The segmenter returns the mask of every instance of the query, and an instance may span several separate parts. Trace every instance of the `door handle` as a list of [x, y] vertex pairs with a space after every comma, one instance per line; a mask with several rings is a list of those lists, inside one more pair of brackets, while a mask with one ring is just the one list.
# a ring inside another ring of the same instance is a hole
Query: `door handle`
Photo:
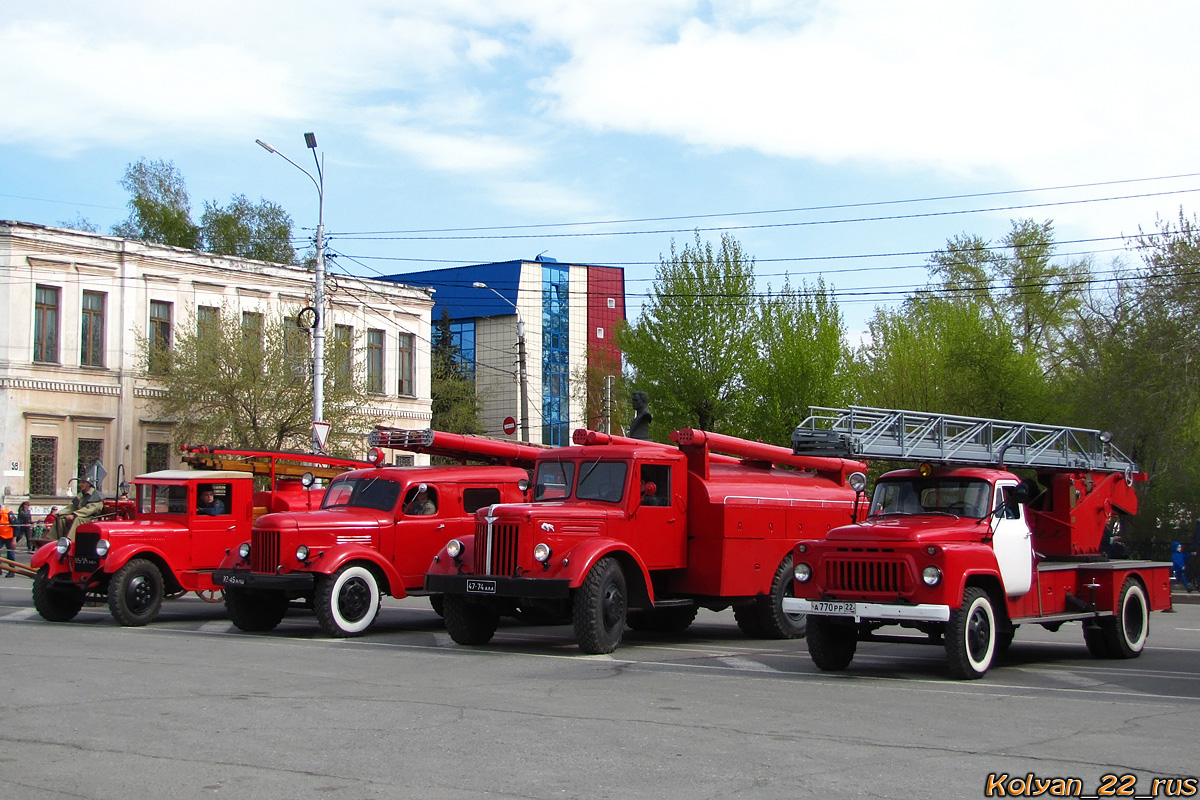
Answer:
[[441, 523], [434, 529], [436, 530], [440, 530], [444, 528], [445, 528], [445, 523]]

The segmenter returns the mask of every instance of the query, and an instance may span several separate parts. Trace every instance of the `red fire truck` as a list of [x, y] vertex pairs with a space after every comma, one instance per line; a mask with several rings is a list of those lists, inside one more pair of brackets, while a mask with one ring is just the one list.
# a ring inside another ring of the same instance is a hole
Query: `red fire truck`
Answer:
[[[530, 469], [543, 447], [502, 440], [432, 431], [414, 431], [380, 428], [370, 434], [373, 466], [341, 474], [332, 482], [318, 511], [267, 514], [255, 521], [249, 540], [228, 551], [214, 578], [225, 590], [225, 603], [232, 622], [244, 631], [270, 631], [281, 622], [291, 601], [301, 599], [312, 606], [322, 630], [331, 637], [362, 635], [375, 622], [383, 593], [398, 598], [423, 593], [425, 568], [447, 537], [461, 536], [473, 525], [475, 509], [526, 499]], [[382, 466], [384, 448], [418, 452], [459, 460], [481, 462], [481, 466], [403, 467]], [[439, 610], [441, 597], [430, 596], [434, 608]]]
[[1169, 564], [1110, 559], [1101, 552], [1103, 536], [1138, 507], [1133, 485], [1146, 479], [1101, 431], [853, 406], [848, 409], [817, 409], [793, 434], [794, 451], [918, 463], [918, 467], [886, 473], [877, 481], [865, 522], [836, 528], [825, 537], [798, 542], [794, 556], [795, 597], [783, 603], [788, 610], [809, 615], [807, 645], [814, 663], [823, 670], [842, 670], [852, 661], [859, 641], [925, 642], [944, 646], [952, 676], [965, 679], [982, 678], [1022, 624], [1037, 624], [1054, 631], [1067, 622], [1081, 622], [1086, 648], [1097, 658], [1138, 657], [1147, 642], [1151, 610], [1170, 609]]
[[572, 622], [579, 647], [586, 653], [608, 653], [618, 647], [627, 623], [636, 629], [677, 632], [688, 628], [700, 607], [717, 610], [733, 605], [740, 629], [752, 636], [791, 638], [803, 635], [804, 617], [783, 612], [782, 602], [792, 586], [792, 546], [799, 538], [824, 535], [830, 528], [851, 521], [856, 492], [847, 482], [865, 482], [864, 463], [838, 458], [798, 456], [786, 448], [690, 429], [671, 434], [677, 447], [578, 429], [572, 446], [541, 452], [536, 459], [533, 502], [491, 505], [476, 512], [474, 533], [453, 537], [436, 557], [425, 580], [426, 591], [444, 593], [446, 629], [460, 644], [484, 644], [493, 637], [500, 615], [517, 610]]
[[[163, 599], [195, 591], [206, 599], [219, 600], [220, 589], [212, 582], [212, 572], [228, 549], [247, 536], [254, 516], [273, 511], [319, 507], [322, 492], [309, 489], [316, 477], [328, 478], [366, 462], [309, 454], [193, 447], [182, 458], [196, 469], [157, 471], [132, 480], [133, 499], [108, 500], [102, 518], [78, 526], [74, 541], [65, 537], [42, 547], [32, 556], [34, 606], [45, 619], [56, 622], [73, 620], [86, 601], [106, 601], [116, 621], [125, 626], [143, 626], [158, 615]], [[255, 476], [269, 483], [270, 490], [254, 491]], [[200, 495], [212, 493], [207, 508]], [[131, 488], [122, 485], [118, 493], [128, 495]]]

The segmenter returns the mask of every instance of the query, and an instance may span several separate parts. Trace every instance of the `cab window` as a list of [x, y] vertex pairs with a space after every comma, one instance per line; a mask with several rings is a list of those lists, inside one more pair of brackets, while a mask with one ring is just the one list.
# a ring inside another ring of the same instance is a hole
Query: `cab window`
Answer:
[[231, 484], [201, 484], [197, 486], [195, 507], [197, 516], [229, 516], [231, 512]]
[[139, 513], [146, 514], [171, 514], [186, 515], [188, 511], [188, 485], [139, 485], [138, 489], [139, 505]]
[[622, 500], [628, 465], [623, 462], [598, 461], [581, 464], [578, 484], [575, 496], [579, 499], [591, 499], [616, 503]]
[[[648, 506], [669, 506], [671, 494], [670, 489], [670, 467], [666, 465], [643, 464], [640, 469], [640, 490], [643, 494], [642, 504]], [[645, 494], [649, 484], [653, 484], [654, 490], [652, 494]]]
[[565, 498], [569, 496], [571, 486], [574, 480], [575, 466], [574, 462], [544, 461], [538, 465], [535, 478], [535, 500], [552, 500]]
[[322, 508], [341, 507], [354, 507], [369, 508], [382, 511], [393, 511], [400, 494], [401, 485], [392, 480], [376, 477], [338, 479], [332, 484], [322, 504]]
[[463, 490], [463, 497], [464, 511], [471, 514], [478, 509], [501, 503], [501, 497], [499, 489], [492, 487], [468, 487]]

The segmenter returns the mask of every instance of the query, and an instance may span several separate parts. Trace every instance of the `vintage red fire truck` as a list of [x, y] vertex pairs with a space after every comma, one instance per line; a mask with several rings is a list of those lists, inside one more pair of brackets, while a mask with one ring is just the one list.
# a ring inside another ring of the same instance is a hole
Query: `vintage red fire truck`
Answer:
[[[424, 574], [432, 558], [448, 537], [461, 536], [474, 525], [474, 511], [499, 503], [525, 500], [534, 458], [546, 448], [510, 441], [432, 431], [407, 431], [381, 427], [370, 434], [373, 467], [340, 474], [331, 484], [318, 511], [269, 514], [256, 520], [249, 538], [227, 554], [216, 573], [215, 582], [225, 589], [225, 603], [232, 622], [242, 630], [256, 632], [272, 630], [281, 622], [291, 601], [301, 599], [311, 606], [324, 633], [338, 638], [363, 634], [376, 620], [382, 595], [404, 598], [410, 594], [423, 594]], [[477, 466], [409, 467], [382, 466], [385, 447], [483, 463]], [[434, 609], [440, 609], [440, 597], [430, 596]]]
[[828, 529], [851, 521], [856, 491], [848, 485], [852, 473], [865, 484], [864, 463], [840, 458], [797, 456], [786, 448], [690, 429], [672, 433], [673, 446], [578, 429], [573, 446], [542, 452], [536, 460], [533, 503], [492, 505], [477, 512], [474, 532], [452, 538], [438, 554], [424, 583], [427, 591], [444, 593], [446, 629], [460, 644], [482, 644], [491, 640], [501, 615], [516, 610], [572, 622], [579, 647], [586, 653], [608, 653], [618, 647], [627, 624], [636, 629], [677, 633], [689, 627], [701, 607], [717, 610], [733, 606], [739, 627], [750, 636], [791, 638], [803, 635], [804, 617], [783, 612], [782, 602], [792, 589], [792, 546], [800, 537], [823, 536]]
[[1102, 538], [1125, 515], [1136, 513], [1135, 484], [1146, 479], [1101, 431], [853, 406], [848, 409], [817, 409], [793, 434], [794, 451], [919, 463], [919, 467], [888, 472], [877, 481], [865, 521], [835, 529], [825, 537], [798, 542], [794, 555], [795, 597], [783, 603], [788, 610], [809, 615], [807, 645], [814, 663], [823, 670], [842, 670], [851, 663], [859, 641], [925, 642], [944, 646], [952, 676], [967, 680], [982, 677], [1022, 624], [1038, 624], [1055, 631], [1066, 622], [1081, 622], [1086, 648], [1097, 658], [1131, 658], [1140, 655], [1148, 638], [1151, 611], [1170, 608], [1169, 564], [1109, 559], [1101, 551]]
[[[218, 599], [220, 592], [211, 575], [229, 548], [247, 536], [254, 516], [277, 510], [319, 508], [322, 492], [309, 488], [317, 477], [328, 478], [366, 462], [318, 455], [193, 447], [182, 458], [196, 469], [159, 471], [141, 475], [118, 491], [124, 498], [107, 501], [103, 517], [78, 527], [73, 541], [65, 537], [42, 547], [32, 556], [34, 605], [43, 618], [56, 622], [73, 620], [86, 601], [107, 601], [113, 617], [124, 626], [141, 626], [157, 617], [164, 598], [195, 591], [208, 599]], [[253, 490], [256, 475], [272, 488], [260, 491]]]

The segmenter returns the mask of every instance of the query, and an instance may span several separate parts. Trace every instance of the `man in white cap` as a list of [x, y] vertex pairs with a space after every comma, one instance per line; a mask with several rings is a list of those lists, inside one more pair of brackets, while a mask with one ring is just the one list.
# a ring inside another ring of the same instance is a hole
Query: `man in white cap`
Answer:
[[54, 524], [54, 535], [56, 539], [65, 536], [73, 540], [77, 527], [81, 524], [89, 521], [101, 513], [103, 509], [103, 498], [100, 492], [94, 488], [90, 480], [86, 478], [79, 478], [78, 483], [78, 492], [72, 499], [70, 504], [62, 513], [58, 515]]
[[432, 515], [436, 514], [436, 505], [430, 498], [428, 492], [428, 488], [425, 483], [421, 483], [417, 488], [417, 492], [414, 498], [405, 509], [405, 513], [409, 515]]

